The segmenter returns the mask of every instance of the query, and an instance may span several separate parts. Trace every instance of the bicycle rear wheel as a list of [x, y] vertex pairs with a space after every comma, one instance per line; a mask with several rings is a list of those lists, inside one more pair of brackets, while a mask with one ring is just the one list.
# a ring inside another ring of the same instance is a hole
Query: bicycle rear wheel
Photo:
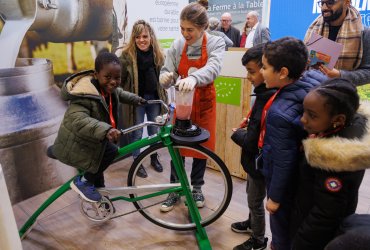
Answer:
[[[206, 148], [199, 145], [193, 146], [187, 146], [174, 144], [174, 149], [187, 149], [202, 154], [207, 160], [207, 166], [204, 177], [205, 184], [202, 187], [202, 191], [205, 198], [205, 205], [199, 211], [201, 218], [201, 224], [203, 227], [212, 223], [220, 217], [226, 210], [230, 202], [232, 194], [232, 182], [230, 174], [224, 162], [215, 154]], [[128, 179], [128, 186], [155, 185], [166, 184], [170, 183], [171, 158], [167, 148], [163, 143], [158, 143], [148, 148], [140, 154], [133, 164], [129, 172]], [[161, 203], [166, 200], [168, 194], [162, 195], [134, 202], [133, 203], [142, 215], [150, 221], [162, 227], [170, 229], [183, 231], [196, 229], [195, 223], [191, 222], [189, 218], [189, 214], [184, 195], [182, 196], [180, 201], [174, 207], [174, 209], [168, 212], [160, 212]], [[157, 173], [150, 164], [151, 156], [156, 153], [160, 156], [160, 161], [163, 166], [163, 172]], [[190, 174], [192, 167], [192, 158], [185, 158], [185, 168], [190, 185]], [[148, 173], [148, 178], [141, 178], [137, 176], [137, 171], [142, 164]], [[141, 193], [140, 196], [145, 195], [150, 193]], [[130, 197], [137, 197], [133, 193]]]

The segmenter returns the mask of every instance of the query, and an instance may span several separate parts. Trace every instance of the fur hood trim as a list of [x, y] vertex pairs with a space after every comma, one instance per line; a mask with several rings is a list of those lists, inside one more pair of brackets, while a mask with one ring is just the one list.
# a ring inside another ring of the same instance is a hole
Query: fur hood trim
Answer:
[[98, 91], [95, 86], [91, 83], [91, 79], [93, 78], [93, 73], [89, 72], [85, 72], [85, 74], [81, 74], [77, 75], [74, 77], [69, 79], [66, 84], [66, 89], [69, 94], [78, 96], [85, 95], [98, 96], [100, 95]]
[[370, 168], [370, 131], [369, 127], [370, 117], [370, 105], [368, 104], [362, 103], [357, 113], [363, 114], [368, 120], [366, 126], [366, 132], [361, 139], [348, 139], [339, 137], [323, 138], [309, 138], [303, 141], [303, 143], [306, 159], [310, 166], [324, 170], [337, 172], [348, 171], [356, 171]]

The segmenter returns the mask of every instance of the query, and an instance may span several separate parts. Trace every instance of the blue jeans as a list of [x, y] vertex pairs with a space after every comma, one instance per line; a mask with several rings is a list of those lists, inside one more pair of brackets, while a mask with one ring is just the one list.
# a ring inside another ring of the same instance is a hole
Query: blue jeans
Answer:
[[253, 237], [258, 240], [259, 243], [263, 243], [265, 234], [265, 216], [264, 199], [266, 196], [266, 186], [264, 178], [254, 178], [249, 175], [247, 180], [247, 184], [246, 188], [248, 205], [250, 213], [250, 222], [251, 228], [253, 232]]
[[[292, 189], [288, 191], [287, 190], [284, 196], [280, 203], [278, 210], [274, 214], [270, 214], [270, 225], [272, 236], [272, 240], [271, 244], [273, 245], [273, 250], [291, 250], [291, 243], [290, 230], [291, 216], [294, 198], [294, 190]], [[267, 191], [270, 187], [270, 181], [266, 179]]]
[[[136, 109], [136, 117], [135, 115], [136, 125], [145, 121], [144, 120], [145, 114], [147, 115], [147, 120], [150, 121], [155, 121], [156, 116], [160, 115], [161, 109], [161, 108], [160, 104], [145, 104], [147, 105], [137, 106]], [[132, 141], [130, 142], [134, 142], [140, 140], [142, 137], [143, 132], [143, 128], [142, 128], [133, 132], [131, 137]], [[154, 126], [148, 126], [147, 128], [149, 137], [150, 136], [155, 134], [158, 132], [158, 128]], [[151, 100], [158, 99], [153, 95], [144, 95], [143, 98], [147, 100]], [[135, 150], [132, 154], [134, 159], [140, 154], [140, 148], [139, 150]]]

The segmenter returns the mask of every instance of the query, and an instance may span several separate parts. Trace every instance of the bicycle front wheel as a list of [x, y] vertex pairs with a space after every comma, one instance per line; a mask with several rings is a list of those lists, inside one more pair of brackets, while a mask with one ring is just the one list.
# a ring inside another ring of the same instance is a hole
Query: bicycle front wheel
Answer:
[[[185, 149], [202, 155], [206, 160], [206, 168], [203, 179], [205, 179], [201, 189], [205, 199], [204, 205], [199, 211], [201, 218], [200, 222], [203, 227], [212, 223], [220, 217], [226, 210], [230, 202], [232, 194], [232, 182], [230, 174], [224, 162], [215, 154], [206, 148], [199, 145], [193, 146], [187, 146], [174, 144], [174, 149]], [[148, 148], [140, 154], [133, 164], [129, 172], [128, 179], [128, 186], [155, 185], [159, 186], [170, 183], [171, 166], [171, 157], [166, 146], [162, 143], [158, 143]], [[182, 193], [171, 211], [161, 212], [161, 204], [167, 199], [168, 194], [161, 195], [134, 202], [135, 206], [142, 215], [150, 221], [162, 227], [170, 229], [183, 231], [196, 229], [196, 225], [190, 219], [185, 197]], [[193, 158], [185, 158], [185, 170], [190, 184], [191, 182], [190, 174], [192, 170]], [[159, 156], [159, 160], [163, 167], [163, 172], [157, 172], [151, 165], [151, 160], [157, 155]], [[142, 178], [137, 175], [140, 166], [144, 166], [148, 174], [148, 178]], [[145, 193], [140, 193], [140, 196], [150, 194], [150, 192]], [[131, 197], [138, 197], [134, 193]], [[193, 174], [198, 170], [195, 169]]]

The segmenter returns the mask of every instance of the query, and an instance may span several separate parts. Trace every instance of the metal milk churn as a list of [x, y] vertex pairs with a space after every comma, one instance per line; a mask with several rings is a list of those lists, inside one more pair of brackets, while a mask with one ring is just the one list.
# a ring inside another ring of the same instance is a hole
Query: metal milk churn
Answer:
[[[67, 105], [60, 97], [59, 90], [55, 85], [51, 61], [46, 59], [28, 58], [16, 59], [22, 39], [27, 31], [33, 31], [48, 41], [57, 42], [69, 42], [89, 40], [106, 40], [111, 36], [113, 28], [113, 0], [0, 0], [0, 15], [6, 21], [0, 36], [0, 65], [0, 160], [9, 192], [10, 199], [13, 204], [60, 185], [72, 177], [76, 170], [46, 156], [47, 147], [53, 144]], [[125, 0], [116, 0], [117, 4]]]
[[61, 121], [68, 104], [61, 100], [58, 87], [54, 83], [54, 79], [51, 60], [43, 59], [17, 59], [16, 68], [0, 69], [0, 163], [3, 167], [4, 174], [8, 189], [10, 198], [13, 204], [43, 192], [59, 185], [66, 181], [75, 173], [74, 169], [63, 164], [53, 159], [48, 158], [46, 154], [47, 147], [53, 143]]

